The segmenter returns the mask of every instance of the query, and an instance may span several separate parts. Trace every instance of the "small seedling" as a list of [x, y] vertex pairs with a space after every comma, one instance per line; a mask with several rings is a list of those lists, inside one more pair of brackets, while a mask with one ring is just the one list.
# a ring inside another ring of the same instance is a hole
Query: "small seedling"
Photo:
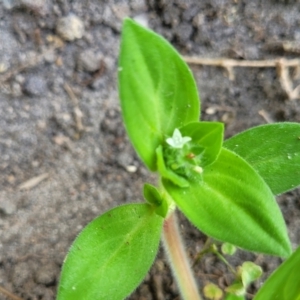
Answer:
[[[178, 208], [195, 226], [213, 240], [227, 243], [221, 248], [225, 255], [234, 253], [236, 247], [255, 252], [288, 258], [266, 282], [255, 297], [254, 300], [300, 300], [300, 248], [291, 255], [292, 251], [284, 220], [274, 196], [293, 189], [300, 184], [300, 123], [277, 123], [254, 127], [223, 142], [224, 127], [222, 123], [200, 121], [200, 103], [196, 86], [191, 71], [173, 47], [160, 36], [127, 18], [123, 24], [119, 69], [119, 88], [123, 120], [130, 139], [139, 157], [149, 170], [158, 174], [158, 186], [144, 185], [145, 203], [123, 205], [112, 209], [97, 218], [87, 225], [75, 240], [64, 262], [57, 296], [57, 300], [113, 300], [124, 299], [134, 291], [148, 272], [156, 256], [161, 236], [183, 299], [190, 300], [202, 299], [188, 261], [176, 222], [175, 212]], [[210, 299], [245, 299], [246, 290], [250, 283], [261, 275], [261, 269], [250, 262], [245, 262], [236, 270], [231, 267], [236, 279], [230, 286], [223, 290], [211, 283], [206, 284], [203, 293]], [[214, 241], [201, 252], [199, 258], [207, 252], [211, 252], [227, 263]]]

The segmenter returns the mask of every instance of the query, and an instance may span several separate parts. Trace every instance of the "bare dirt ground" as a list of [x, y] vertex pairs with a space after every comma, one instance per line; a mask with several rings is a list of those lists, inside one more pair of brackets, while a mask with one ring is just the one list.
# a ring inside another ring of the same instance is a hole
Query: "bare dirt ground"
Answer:
[[[225, 0], [197, 1], [131, 0], [127, 1], [107, 0], [37, 0], [0, 0], [0, 286], [14, 295], [6, 296], [0, 292], [0, 299], [54, 299], [63, 260], [71, 243], [83, 227], [96, 216], [118, 204], [142, 201], [141, 190], [143, 182], [155, 180], [140, 162], [129, 142], [121, 121], [116, 79], [118, 51], [122, 18], [129, 16], [145, 23], [168, 39], [183, 55], [210, 58], [224, 57], [238, 61], [253, 60], [292, 59], [300, 57], [300, 1]], [[226, 125], [226, 138], [252, 126], [269, 122], [286, 121], [300, 122], [300, 110], [298, 90], [300, 67], [286, 69], [284, 61], [274, 67], [251, 68], [241, 67], [231, 69], [215, 66], [191, 65], [200, 91], [202, 106], [202, 119], [223, 121]], [[141, 286], [129, 299], [179, 299], [177, 288], [161, 251], [154, 265]], [[300, 242], [300, 189], [277, 198], [286, 220], [294, 249]], [[224, 287], [229, 283], [230, 275], [226, 266], [210, 254], [196, 266], [195, 270], [200, 287], [207, 281], [214, 281]], [[181, 216], [180, 223], [192, 261], [206, 239]], [[278, 259], [240, 251], [231, 261], [235, 266], [247, 259], [259, 263], [268, 274], [282, 261]], [[252, 286], [248, 299], [259, 285], [261, 281]]]

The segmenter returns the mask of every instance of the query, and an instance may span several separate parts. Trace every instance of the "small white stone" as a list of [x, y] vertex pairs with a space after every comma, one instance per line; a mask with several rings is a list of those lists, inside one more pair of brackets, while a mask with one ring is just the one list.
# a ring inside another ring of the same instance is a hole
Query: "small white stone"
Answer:
[[205, 111], [206, 114], [211, 115], [215, 114], [217, 110], [215, 107], [208, 107]]
[[11, 215], [16, 212], [17, 208], [15, 204], [11, 201], [9, 200], [11, 199], [5, 199], [4, 196], [1, 200], [0, 205], [0, 212], [4, 214], [5, 215]]
[[101, 56], [90, 49], [86, 50], [85, 50], [79, 54], [77, 62], [79, 70], [80, 69], [82, 69], [88, 72], [94, 72], [98, 70], [100, 66], [101, 62]]
[[3, 62], [0, 62], [0, 73], [3, 73], [8, 70], [8, 66], [7, 63]]
[[78, 17], [72, 14], [69, 15], [61, 18], [60, 18], [57, 24], [56, 29], [57, 32], [64, 40], [69, 41], [73, 41], [73, 40], [82, 38], [84, 33], [84, 25], [81, 19]]
[[135, 173], [137, 171], [137, 167], [133, 165], [128, 165], [127, 167], [126, 165], [126, 170], [130, 173]]
[[148, 16], [147, 14], [142, 14], [135, 16], [133, 19], [141, 25], [147, 28], [149, 27], [149, 23]]

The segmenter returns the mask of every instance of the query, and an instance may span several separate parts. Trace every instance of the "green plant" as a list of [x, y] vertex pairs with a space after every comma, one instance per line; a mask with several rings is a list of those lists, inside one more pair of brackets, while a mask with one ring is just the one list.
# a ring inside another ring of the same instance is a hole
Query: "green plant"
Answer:
[[[67, 256], [62, 271], [57, 300], [89, 299], [122, 299], [128, 296], [142, 281], [154, 261], [162, 232], [163, 242], [183, 298], [188, 300], [201, 299], [186, 256], [176, 223], [175, 210], [177, 206], [193, 224], [207, 235], [218, 241], [226, 242], [221, 249], [226, 253], [234, 253], [234, 248], [231, 244], [246, 250], [289, 258], [268, 280], [254, 300], [275, 299], [273, 293], [281, 294], [280, 300], [300, 299], [299, 281], [300, 255], [299, 248], [293, 255], [283, 218], [274, 196], [292, 189], [300, 184], [300, 123], [281, 123], [259, 126], [241, 133], [223, 142], [224, 124], [216, 122], [199, 122], [200, 114], [199, 99], [195, 82], [188, 67], [171, 45], [160, 36], [126, 18], [123, 28], [119, 68], [119, 87], [123, 120], [133, 146], [148, 169], [158, 173], [158, 188], [148, 184], [144, 184], [145, 203], [119, 206], [105, 213], [88, 224], [76, 239]], [[236, 280], [225, 292], [226, 299], [245, 299], [246, 287], [261, 274], [261, 269], [250, 262], [246, 262], [235, 272]], [[205, 286], [204, 295], [211, 299], [222, 299], [224, 293], [217, 287], [211, 284]], [[208, 244], [201, 254], [212, 251], [227, 263], [213, 242]]]

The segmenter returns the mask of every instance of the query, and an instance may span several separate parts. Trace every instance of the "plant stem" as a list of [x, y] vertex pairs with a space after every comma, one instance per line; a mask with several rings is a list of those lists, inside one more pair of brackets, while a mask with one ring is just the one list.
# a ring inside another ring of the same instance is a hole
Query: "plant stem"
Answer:
[[164, 222], [163, 231], [163, 243], [174, 275], [177, 281], [181, 294], [182, 298], [186, 300], [202, 300], [202, 299], [198, 292], [198, 288], [190, 266], [184, 247], [183, 242], [180, 235], [176, 217], [174, 210]]

